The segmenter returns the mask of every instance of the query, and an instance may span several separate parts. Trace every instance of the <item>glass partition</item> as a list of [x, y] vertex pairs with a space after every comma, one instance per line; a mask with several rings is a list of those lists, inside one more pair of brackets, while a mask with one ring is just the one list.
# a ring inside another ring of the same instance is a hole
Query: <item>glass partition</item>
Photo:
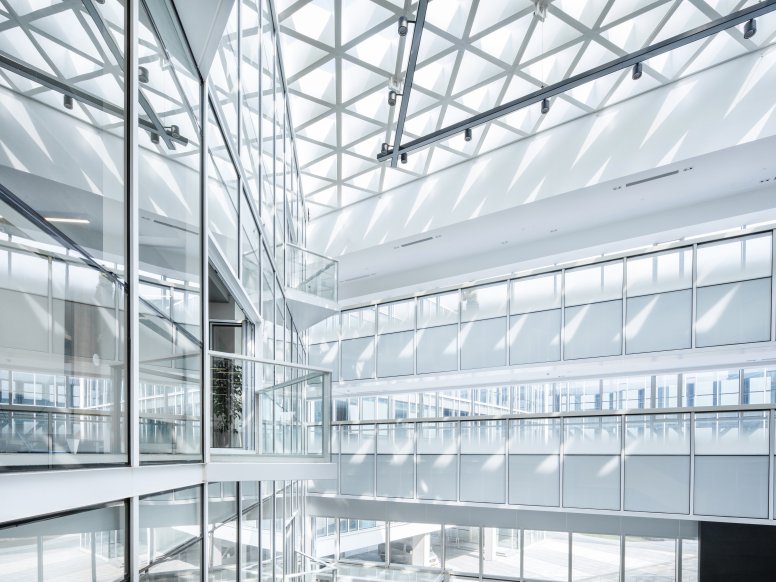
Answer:
[[288, 243], [286, 247], [286, 254], [287, 286], [331, 301], [337, 301], [337, 261], [305, 249], [296, 245]]

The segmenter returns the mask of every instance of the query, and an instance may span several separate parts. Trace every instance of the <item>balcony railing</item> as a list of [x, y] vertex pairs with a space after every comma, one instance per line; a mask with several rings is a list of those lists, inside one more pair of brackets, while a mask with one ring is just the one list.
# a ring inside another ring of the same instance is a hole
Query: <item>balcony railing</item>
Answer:
[[329, 461], [331, 389], [331, 373], [326, 370], [238, 355], [211, 351], [211, 444], [215, 454], [230, 455], [230, 460], [240, 454], [267, 457], [300, 457]]
[[338, 264], [336, 260], [292, 244], [286, 244], [286, 266], [287, 284], [291, 288], [326, 299], [337, 302], [338, 272]]

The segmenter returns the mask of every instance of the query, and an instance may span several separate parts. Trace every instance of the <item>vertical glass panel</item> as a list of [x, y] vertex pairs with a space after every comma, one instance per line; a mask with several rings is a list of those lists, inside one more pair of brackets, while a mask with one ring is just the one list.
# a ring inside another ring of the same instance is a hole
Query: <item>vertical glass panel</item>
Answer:
[[261, 481], [261, 530], [260, 543], [261, 547], [260, 552], [261, 559], [260, 566], [260, 579], [265, 582], [272, 581], [274, 576], [273, 564], [274, 560], [275, 535], [274, 526], [274, 516], [275, 504], [272, 481]]
[[744, 371], [741, 402], [744, 404], [763, 404], [776, 402], [776, 369], [772, 368], [751, 368]]
[[483, 577], [510, 578], [517, 578], [520, 571], [519, 530], [515, 529], [495, 528], [483, 528]]
[[461, 432], [461, 454], [503, 454], [506, 446], [506, 421], [498, 420], [484, 420], [482, 421], [469, 421], [461, 422], [460, 428]]
[[390, 534], [390, 563], [395, 564], [415, 566], [421, 568], [427, 568], [440, 569], [442, 565], [441, 529], [439, 525], [435, 524], [407, 523], [392, 523]]
[[769, 450], [768, 439], [768, 411], [749, 411], [740, 412], [697, 413], [695, 419], [695, 455], [767, 455]]
[[690, 423], [688, 414], [668, 414], [666, 415], [654, 415], [632, 416], [626, 417], [625, 450], [626, 455], [690, 455]]
[[628, 298], [626, 306], [627, 318], [625, 329], [626, 352], [630, 354], [667, 350], [686, 349], [691, 348], [692, 302], [692, 291], [688, 289], [679, 291]]
[[238, 506], [236, 482], [218, 482], [208, 484], [208, 525], [207, 538], [209, 557], [209, 564], [208, 579], [220, 582], [237, 581], [236, 565], [237, 561], [237, 510]]
[[347, 311], [343, 311], [341, 315], [342, 319], [342, 326], [341, 333], [342, 339], [358, 338], [375, 334], [375, 307], [365, 308]]
[[382, 521], [352, 520], [346, 532], [340, 529], [340, 555], [342, 559], [347, 559], [368, 562], [379, 562], [384, 563], [386, 559], [385, 543], [386, 539], [386, 523]]
[[433, 423], [421, 423], [418, 427], [418, 440], [417, 449], [419, 454], [456, 454], [458, 451], [458, 441], [456, 424], [452, 422], [435, 422]]
[[480, 536], [480, 528], [472, 526], [445, 525], [444, 531], [445, 537], [445, 568], [454, 573], [479, 576]]
[[518, 314], [557, 309], [561, 307], [562, 284], [562, 273], [558, 272], [511, 280], [510, 285], [510, 314]]
[[684, 393], [684, 405], [688, 407], [731, 405], [738, 404], [739, 400], [739, 370], [718, 370], [720, 371], [687, 373], [683, 375]]
[[451, 292], [420, 297], [417, 298], [417, 324], [418, 328], [432, 327], [441, 325], [458, 324], [459, 316], [459, 291]]
[[526, 419], [512, 420], [510, 428], [509, 454], [560, 454], [561, 428], [561, 420], [557, 418], [547, 418], [545, 419]]
[[[139, 258], [140, 280], [156, 287], [145, 302], [145, 291], [151, 287], [140, 284], [140, 379], [140, 450], [143, 461], [161, 461], [179, 458], [200, 459], [201, 455], [201, 374], [202, 338], [199, 295], [202, 283], [200, 153], [201, 126], [197, 117], [200, 106], [198, 71], [185, 50], [170, 48], [181, 44], [173, 36], [163, 41], [156, 37], [159, 22], [152, 24], [145, 8], [141, 6], [140, 17], [141, 54], [155, 57], [148, 65], [149, 83], [140, 83], [140, 118], [166, 127], [164, 135], [150, 132], [148, 140], [141, 139], [138, 151], [139, 190]], [[154, 302], [160, 292], [180, 299], [172, 302], [168, 313]], [[159, 9], [152, 15], [158, 21], [163, 13]]]
[[623, 261], [616, 261], [571, 269], [565, 272], [565, 306], [580, 305], [622, 298], [623, 270]]
[[489, 388], [473, 389], [473, 404], [472, 415], [491, 416], [501, 415], [510, 413], [510, 391], [509, 387], [491, 387]]
[[451, 371], [458, 370], [458, 342], [459, 328], [458, 323], [454, 324], [430, 328], [419, 329], [416, 334], [417, 341], [416, 350], [417, 374]]
[[321, 343], [339, 340], [339, 330], [340, 320], [339, 315], [334, 315], [312, 326], [308, 330], [308, 339], [310, 344]]
[[622, 351], [622, 300], [587, 304], [574, 307], [566, 307], [565, 312], [564, 359], [574, 359], [620, 355]]
[[514, 387], [515, 393], [513, 407], [515, 412], [556, 412], [560, 410], [559, 403], [559, 397], [556, 393], [554, 383], [538, 383], [536, 384], [521, 384]]
[[140, 582], [150, 582], [158, 579], [162, 574], [166, 577], [179, 580], [198, 579], [201, 575], [202, 530], [201, 515], [201, 486], [197, 486], [148, 496], [140, 498], [139, 516], [139, 546], [137, 550], [140, 567]]
[[379, 335], [377, 339], [377, 377], [383, 377], [409, 375], [413, 374], [415, 364], [414, 335], [413, 331], [401, 332]]
[[260, 37], [261, 33], [259, 0], [242, 0], [240, 10], [240, 28], [241, 40], [240, 55], [241, 59], [240, 66], [241, 105], [240, 124], [241, 131], [240, 154], [243, 169], [246, 173], [246, 186], [258, 208], [260, 202], [259, 195], [260, 191], [259, 170], [260, 166], [259, 117], [260, 85]]
[[233, 6], [209, 72], [209, 82], [226, 125], [225, 129], [229, 135], [233, 143], [237, 145], [238, 123], [238, 111], [239, 107], [238, 94], [238, 12], [239, 2], [235, 2]]
[[699, 582], [699, 545], [697, 537], [696, 539], [681, 539], [681, 553], [682, 557], [681, 570], [681, 578], [682, 582]]
[[523, 574], [525, 579], [557, 582], [569, 580], [569, 532], [560, 532], [529, 530], [524, 530], [524, 561]]
[[[4, 368], [0, 375], [0, 467], [51, 467], [77, 464], [126, 463], [125, 383], [126, 219], [124, 145], [124, 88], [122, 47], [108, 34], [112, 49], [93, 56], [96, 31], [95, 16], [102, 25], [106, 12], [98, 7], [93, 18], [82, 4], [12, 4], [3, 6], [3, 54], [55, 78], [61, 89], [17, 76], [2, 65], [0, 87], [0, 183], [5, 191], [0, 207], [0, 352]], [[124, 34], [124, 10], [118, 9], [111, 19], [111, 33]], [[38, 32], [24, 32], [32, 21], [51, 33], [54, 41]], [[81, 90], [83, 98], [71, 99], [70, 87]], [[45, 59], [31, 42], [44, 42]], [[63, 548], [73, 541], [69, 537], [63, 541]]]
[[657, 375], [655, 378], [655, 408], [669, 408], [679, 406], [679, 377], [675, 374], [667, 374], [665, 375]]
[[625, 571], [624, 582], [639, 582], [646, 580], [661, 582], [669, 582], [675, 580], [676, 558], [676, 540], [670, 539], [647, 537], [625, 536], [625, 543], [624, 567]]
[[697, 250], [697, 286], [705, 286], [756, 278], [769, 277], [771, 273], [771, 262], [772, 242], [770, 232], [746, 237], [742, 237], [698, 245]]
[[471, 414], [471, 389], [457, 389], [439, 392], [437, 395], [438, 401], [438, 416], [445, 417], [468, 416]]
[[473, 321], [505, 316], [507, 309], [507, 282], [476, 287], [461, 289], [461, 321]]
[[233, 269], [234, 273], [238, 274], [238, 206], [239, 202], [238, 181], [238, 176], [213, 111], [209, 108], [208, 123], [208, 179], [207, 186], [208, 222], [209, 232], [229, 266]]
[[255, 581], [259, 579], [259, 565], [260, 559], [259, 534], [261, 526], [260, 515], [260, 482], [256, 481], [240, 482], [240, 492], [242, 500], [242, 518], [240, 534], [240, 565], [242, 573], [242, 579], [248, 581]]
[[627, 278], [627, 296], [632, 297], [692, 288], [692, 248], [685, 248], [629, 258], [626, 260]]
[[573, 532], [572, 537], [572, 556], [571, 561], [572, 565], [571, 578], [572, 582], [594, 580], [598, 582], [619, 582], [620, 560], [620, 535], [614, 535], [579, 533]]
[[469, 322], [462, 325], [461, 332], [461, 345], [460, 364], [461, 370], [502, 366], [506, 365], [507, 322], [505, 317]]
[[37, 520], [14, 526], [0, 529], [0, 579], [9, 581], [90, 580], [96, 582], [111, 582], [128, 578], [125, 556], [126, 539], [125, 506], [123, 502], [96, 509], [90, 509], [54, 518]]
[[415, 325], [415, 299], [386, 304], [378, 305], [378, 333], [382, 334], [403, 331], [413, 330]]
[[242, 211], [240, 215], [242, 244], [241, 245], [241, 280], [250, 300], [258, 312], [261, 308], [260, 295], [261, 286], [260, 255], [260, 238], [258, 226], [254, 218], [247, 200], [247, 195], [243, 193]]
[[599, 454], [604, 455], [620, 454], [620, 440], [621, 418], [617, 416], [599, 416], [595, 417], [564, 418], [564, 452], [568, 455], [574, 454], [593, 455]]
[[771, 304], [771, 278], [758, 279], [698, 288], [696, 294], [696, 347], [702, 347], [742, 343], [768, 341], [771, 336], [770, 326]]
[[336, 523], [338, 519], [327, 517], [314, 517], [313, 556], [323, 560], [335, 560]]

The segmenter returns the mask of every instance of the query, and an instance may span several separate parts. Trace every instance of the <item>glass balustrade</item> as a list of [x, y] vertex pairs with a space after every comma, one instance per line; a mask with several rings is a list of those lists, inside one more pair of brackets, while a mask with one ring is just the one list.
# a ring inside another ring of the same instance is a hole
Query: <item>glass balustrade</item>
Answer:
[[337, 261], [292, 244], [286, 244], [286, 252], [287, 286], [294, 289], [328, 300], [337, 301], [338, 271], [338, 265]]

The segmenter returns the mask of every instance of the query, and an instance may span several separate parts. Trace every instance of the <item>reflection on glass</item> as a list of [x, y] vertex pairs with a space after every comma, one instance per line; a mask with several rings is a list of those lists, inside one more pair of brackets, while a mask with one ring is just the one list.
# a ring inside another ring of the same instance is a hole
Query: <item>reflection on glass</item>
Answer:
[[146, 13], [145, 4], [140, 10], [140, 63], [148, 69], [149, 82], [140, 84], [140, 101], [154, 105], [154, 114], [140, 106], [140, 117], [165, 128], [162, 132], [151, 130], [138, 141], [139, 192], [140, 334], [138, 344], [140, 353], [140, 449], [142, 462], [154, 462], [184, 458], [199, 459], [201, 455], [201, 282], [202, 278], [200, 156], [201, 122], [198, 118], [200, 103], [198, 71], [182, 41], [173, 35], [163, 41], [156, 36], [159, 24], [173, 18], [162, 6], [153, 5], [153, 14]]
[[386, 538], [386, 523], [381, 521], [347, 520], [340, 519], [340, 559], [370, 562], [385, 562], [386, 558], [385, 542]]
[[201, 575], [202, 530], [201, 513], [201, 488], [196, 486], [164, 493], [147, 496], [140, 499], [139, 515], [139, 546], [137, 550], [140, 567], [140, 582], [150, 582], [162, 578], [168, 580], [199, 580]]
[[483, 528], [483, 576], [515, 578], [519, 577], [520, 567], [519, 536], [519, 530], [499, 528]]
[[207, 537], [209, 562], [208, 580], [215, 582], [223, 582], [236, 581], [237, 577], [237, 483], [233, 482], [208, 483], [208, 533]]
[[95, 582], [112, 582], [125, 579], [128, 575], [125, 562], [126, 510], [124, 503], [116, 503], [102, 508], [82, 511], [59, 517], [34, 521], [21, 525], [0, 529], [0, 580], [11, 581], [88, 580]]
[[572, 536], [572, 555], [571, 562], [572, 566], [571, 577], [572, 582], [594, 580], [602, 582], [619, 582], [620, 560], [620, 535], [614, 535], [579, 533], [574, 532]]
[[480, 527], [446, 525], [444, 529], [445, 538], [445, 568], [455, 573], [475, 575], [479, 575], [479, 557]]
[[[108, 13], [101, 9], [90, 15], [81, 3], [55, 5], [6, 6], [2, 17], [5, 39], [2, 50], [64, 88], [78, 86], [82, 97], [62, 106], [72, 95], [3, 70], [0, 88], [0, 220], [0, 357], [4, 363], [0, 376], [0, 464], [4, 466], [55, 466], [126, 462], [125, 409], [125, 306], [127, 294], [125, 265], [124, 90], [122, 51], [99, 51], [99, 57], [85, 59], [81, 53], [96, 54], [91, 38]], [[44, 58], [22, 32], [32, 22], [44, 23], [58, 32]], [[114, 42], [112, 33], [120, 35], [124, 28], [124, 10], [112, 11], [105, 42]], [[25, 38], [27, 49], [11, 38]]]
[[676, 543], [674, 539], [626, 536], [624, 561], [625, 567], [625, 575], [624, 582], [639, 582], [645, 580], [652, 582], [671, 582], [675, 579]]
[[437, 524], [409, 523], [399, 523], [391, 522], [390, 527], [390, 564], [415, 566], [421, 568], [441, 568], [442, 560], [441, 527]]
[[524, 565], [523, 574], [525, 579], [548, 581], [568, 581], [569, 533], [563, 532], [524, 530]]

